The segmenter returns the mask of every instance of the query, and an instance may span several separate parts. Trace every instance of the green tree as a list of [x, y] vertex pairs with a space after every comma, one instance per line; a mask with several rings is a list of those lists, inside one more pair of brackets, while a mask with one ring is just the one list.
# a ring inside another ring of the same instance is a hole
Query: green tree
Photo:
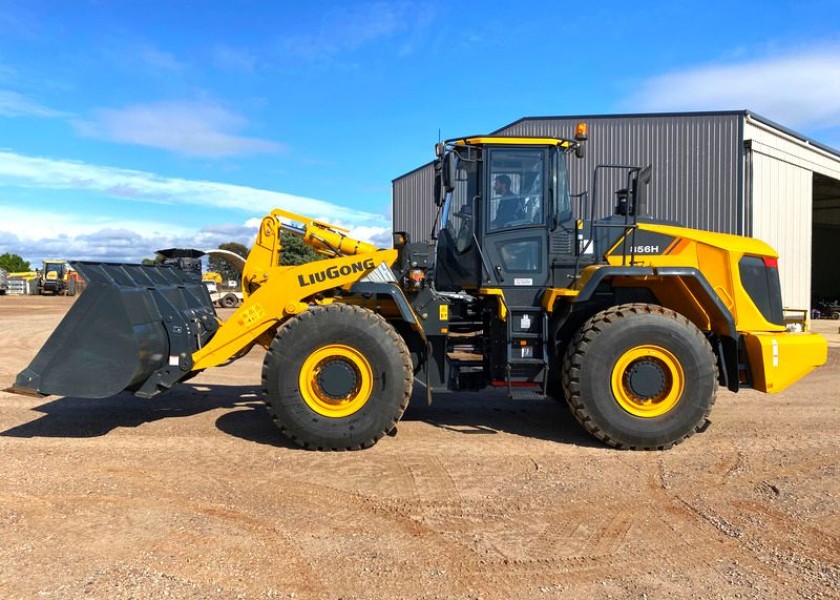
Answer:
[[[303, 264], [324, 258], [323, 256], [318, 254], [309, 246], [305, 244], [300, 236], [281, 230], [281, 241], [283, 248], [281, 258], [281, 265], [290, 266]], [[209, 261], [209, 270], [221, 273], [223, 280], [237, 280], [241, 277], [241, 273], [223, 257], [210, 256]], [[229, 242], [218, 245], [219, 249], [233, 252], [247, 259], [250, 250], [243, 245], [236, 242]]]
[[22, 259], [19, 255], [6, 252], [0, 256], [0, 268], [1, 268], [9, 272], [22, 272], [30, 270], [30, 263]]
[[[210, 270], [221, 273], [223, 280], [239, 280], [241, 276], [239, 270], [223, 257], [211, 256], [209, 259]], [[245, 246], [236, 242], [221, 243], [217, 248], [232, 252], [247, 259], [249, 249]]]
[[281, 264], [290, 266], [303, 264], [324, 258], [324, 256], [317, 254], [312, 247], [305, 244], [302, 237], [285, 231], [281, 231], [281, 241], [283, 248], [281, 259]]

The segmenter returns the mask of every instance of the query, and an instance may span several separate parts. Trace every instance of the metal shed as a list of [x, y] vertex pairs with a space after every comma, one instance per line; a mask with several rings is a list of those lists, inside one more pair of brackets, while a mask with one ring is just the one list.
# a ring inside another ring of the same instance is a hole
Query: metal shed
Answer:
[[[746, 110], [739, 111], [523, 118], [492, 133], [498, 135], [573, 137], [575, 124], [585, 120], [589, 125], [587, 156], [582, 160], [570, 159], [571, 193], [589, 192], [597, 215], [606, 215], [612, 210], [613, 192], [624, 184], [602, 171], [594, 191], [593, 172], [599, 164], [653, 165], [653, 175], [650, 190], [650, 212], [657, 217], [677, 221], [686, 226], [754, 237], [770, 243], [780, 254], [780, 271], [784, 303], [787, 308], [808, 308], [814, 301], [840, 299], [840, 269], [836, 268], [840, 252], [832, 237], [840, 232], [840, 152]], [[393, 180], [394, 231], [407, 231], [413, 240], [429, 240], [435, 217], [433, 167], [431, 162]]]

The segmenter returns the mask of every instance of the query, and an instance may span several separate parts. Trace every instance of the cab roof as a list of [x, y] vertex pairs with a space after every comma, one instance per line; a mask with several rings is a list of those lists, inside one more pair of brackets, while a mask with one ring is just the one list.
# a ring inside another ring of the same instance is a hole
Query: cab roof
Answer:
[[577, 142], [559, 138], [549, 137], [537, 137], [519, 136], [515, 137], [505, 136], [469, 136], [471, 137], [458, 138], [446, 141], [446, 145], [471, 146], [498, 145], [508, 145], [555, 146], [563, 148], [570, 148], [578, 145]]

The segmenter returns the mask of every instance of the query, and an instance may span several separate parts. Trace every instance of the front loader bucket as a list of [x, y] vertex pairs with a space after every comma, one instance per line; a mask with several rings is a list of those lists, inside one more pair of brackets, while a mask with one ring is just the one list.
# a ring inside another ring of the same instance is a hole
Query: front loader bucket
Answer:
[[52, 394], [88, 398], [105, 398], [127, 389], [140, 396], [149, 397], [169, 387], [190, 373], [192, 366], [192, 354], [212, 337], [218, 327], [214, 309], [204, 285], [191, 274], [172, 267], [80, 262], [72, 264], [87, 282], [86, 288], [28, 367], [18, 375], [15, 384], [9, 391], [27, 394], [48, 395]]

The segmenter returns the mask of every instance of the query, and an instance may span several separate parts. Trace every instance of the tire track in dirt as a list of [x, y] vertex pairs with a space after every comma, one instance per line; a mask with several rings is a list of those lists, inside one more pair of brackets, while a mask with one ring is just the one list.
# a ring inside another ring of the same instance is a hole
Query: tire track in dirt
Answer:
[[716, 532], [709, 532], [693, 513], [680, 506], [672, 496], [663, 492], [656, 464], [648, 469], [654, 493], [650, 494], [646, 488], [629, 493], [622, 501], [599, 504], [598, 512], [594, 512], [587, 506], [571, 505], [553, 509], [529, 517], [543, 521], [539, 530], [519, 557], [509, 551], [516, 546], [505, 542], [498, 545], [504, 558], [490, 562], [493, 569], [505, 569], [512, 573], [541, 573], [549, 582], [575, 585], [581, 580], [606, 580], [615, 578], [618, 572], [623, 577], [643, 576], [655, 564], [657, 571], [674, 572], [703, 568], [712, 571], [716, 568], [716, 558], [723, 547], [732, 543], [720, 539]]
[[727, 447], [723, 451], [719, 446], [718, 451], [722, 450], [722, 454], [712, 465], [707, 472], [711, 481], [705, 485], [714, 485], [723, 486], [734, 477], [744, 470], [746, 459], [744, 453], [736, 448], [732, 443], [725, 443]]
[[[389, 497], [371, 496], [321, 483], [296, 479], [284, 492], [284, 503], [308, 503], [313, 497], [318, 498], [318, 514], [297, 514], [295, 519], [299, 526], [304, 525], [308, 529], [317, 529], [318, 523], [324, 523], [324, 514], [329, 515], [329, 525], [340, 523], [339, 531], [350, 533], [361, 531], [391, 531], [397, 535], [388, 535], [390, 542], [404, 548], [403, 552], [412, 558], [418, 569], [440, 567], [456, 568], [465, 591], [481, 584], [479, 557], [472, 553], [449, 528], [440, 528], [439, 515], [454, 515], [457, 522], [461, 512], [454, 481], [441, 461], [432, 457], [395, 457], [385, 463], [389, 465], [383, 472], [401, 474], [402, 481], [394, 486], [401, 492], [395, 497], [392, 493]], [[429, 511], [435, 516], [431, 520], [426, 516]]]
[[[698, 499], [691, 501], [680, 498], [685, 506], [711, 527], [735, 541], [740, 549], [737, 555], [737, 559], [740, 565], [783, 587], [794, 589], [801, 585], [802, 569], [789, 569], [792, 558], [802, 558], [804, 562], [816, 563], [812, 556], [805, 557], [791, 550], [790, 541], [792, 530], [788, 525], [792, 522], [786, 518], [778, 519], [776, 528], [766, 522], [761, 526], [751, 525], [749, 521], [754, 520], [756, 512], [766, 515], [766, 507], [753, 502], [743, 514], [732, 515], [723, 515], [721, 511], [711, 508]], [[836, 584], [840, 584], [840, 571], [837, 567], [836, 559], [837, 555], [833, 549], [837, 547], [837, 540], [832, 538], [828, 553], [820, 557], [835, 564], [832, 575]], [[821, 583], [818, 577], [813, 577], [815, 583]], [[801, 533], [800, 528], [796, 527], [797, 533]]]
[[[258, 583], [296, 591], [304, 597], [322, 597], [327, 593], [325, 583], [318, 574], [320, 570], [300, 547], [299, 541], [278, 522], [254, 511], [254, 506], [234, 507], [190, 498], [171, 490], [160, 487], [157, 494], [158, 501], [168, 517], [163, 524], [158, 523], [159, 535], [143, 545], [143, 554], [150, 563], [169, 563], [168, 572], [178, 573], [185, 577], [190, 577], [190, 565], [214, 555], [228, 564], [227, 569], [237, 576], [231, 579], [242, 579], [248, 565], [253, 559], [253, 546], [271, 547], [271, 558], [268, 562], [278, 567], [269, 569], [263, 564], [263, 572], [249, 575]], [[305, 488], [294, 492], [284, 491], [284, 495], [292, 505], [306, 505], [311, 497]], [[122, 499], [127, 508], [134, 505], [133, 499]]]
[[[635, 563], [647, 560], [677, 570], [700, 564], [713, 565], [712, 561], [698, 561], [695, 553], [698, 547], [707, 546], [712, 557], [721, 545], [718, 537], [699, 533], [694, 514], [674, 509], [665, 515], [658, 514], [658, 507], [641, 497], [628, 500], [636, 508], [629, 510], [622, 504], [607, 507], [606, 514], [595, 514], [581, 507], [531, 514], [514, 511], [507, 515], [504, 508], [512, 499], [500, 499], [499, 512], [468, 522], [471, 516], [485, 511], [483, 502], [453, 501], [458, 495], [457, 485], [439, 457], [409, 456], [386, 461], [385, 472], [393, 493], [387, 498], [372, 498], [352, 492], [353, 502], [346, 498], [337, 501], [349, 509], [340, 514], [343, 522], [349, 512], [359, 520], [358, 508], [366, 509], [378, 517], [387, 519], [406, 532], [436, 546], [438, 556], [417, 556], [418, 565], [433, 561], [455, 565], [470, 585], [479, 585], [482, 579], [476, 575], [489, 568], [502, 578], [497, 585], [504, 586], [504, 579], [520, 573], [538, 570], [562, 580], [584, 570], [589, 576], [612, 577], [617, 570], [644, 573], [644, 568]], [[652, 518], [656, 518], [659, 544], [652, 549], [643, 541], [651, 533], [637, 526]], [[333, 487], [317, 485], [311, 491], [320, 497], [337, 493]], [[677, 552], [663, 558], [660, 552], [662, 544], [693, 551]], [[623, 554], [628, 548], [633, 549], [630, 556]], [[522, 544], [523, 539], [535, 541]], [[534, 535], [522, 535], [530, 530]]]
[[608, 515], [595, 515], [585, 512], [571, 513], [566, 511], [555, 513], [544, 527], [542, 533], [527, 547], [527, 552], [532, 560], [541, 560], [550, 557], [556, 560], [579, 559], [593, 559], [616, 554], [624, 543], [634, 522], [633, 517], [625, 511], [620, 510]]
[[[787, 585], [796, 585], [796, 578], [781, 572], [771, 563], [762, 557], [762, 549], [767, 546], [762, 532], [772, 535], [777, 531], [781, 531], [778, 541], [784, 543], [789, 537], [791, 529], [797, 522], [777, 512], [772, 513], [781, 521], [790, 521], [768, 529], [761, 527], [754, 533], [750, 524], [758, 513], [766, 513], [766, 506], [757, 502], [751, 502], [748, 510], [743, 510], [731, 515], [726, 515], [711, 506], [704, 498], [714, 498], [714, 505], [721, 506], [720, 499], [732, 481], [740, 476], [745, 467], [744, 454], [730, 443], [726, 443], [727, 448], [719, 458], [713, 462], [702, 478], [695, 479], [690, 498], [685, 493], [671, 491], [671, 487], [667, 482], [666, 458], [659, 458], [656, 474], [651, 474], [649, 484], [652, 494], [658, 494], [670, 503], [669, 513], [680, 516], [687, 522], [698, 528], [711, 527], [712, 539], [717, 536], [724, 536], [733, 548], [731, 556], [737, 555], [740, 563], [768, 580]], [[820, 542], [836, 544], [836, 540], [829, 536]], [[722, 505], [734, 508], [738, 508], [738, 503], [733, 502]]]
[[460, 506], [460, 496], [452, 477], [438, 455], [425, 457], [397, 457], [403, 468], [411, 477], [415, 497], [422, 503], [431, 502], [441, 503], [449, 505]]
[[760, 540], [762, 545], [779, 547], [790, 544], [789, 540], [791, 532], [797, 532], [797, 545], [806, 550], [814, 557], [827, 562], [834, 562], [836, 566], [840, 567], [840, 537], [833, 533], [813, 524], [796, 519], [784, 512], [761, 502], [744, 500], [736, 500], [730, 505], [742, 512], [758, 517], [761, 521], [762, 536]]

